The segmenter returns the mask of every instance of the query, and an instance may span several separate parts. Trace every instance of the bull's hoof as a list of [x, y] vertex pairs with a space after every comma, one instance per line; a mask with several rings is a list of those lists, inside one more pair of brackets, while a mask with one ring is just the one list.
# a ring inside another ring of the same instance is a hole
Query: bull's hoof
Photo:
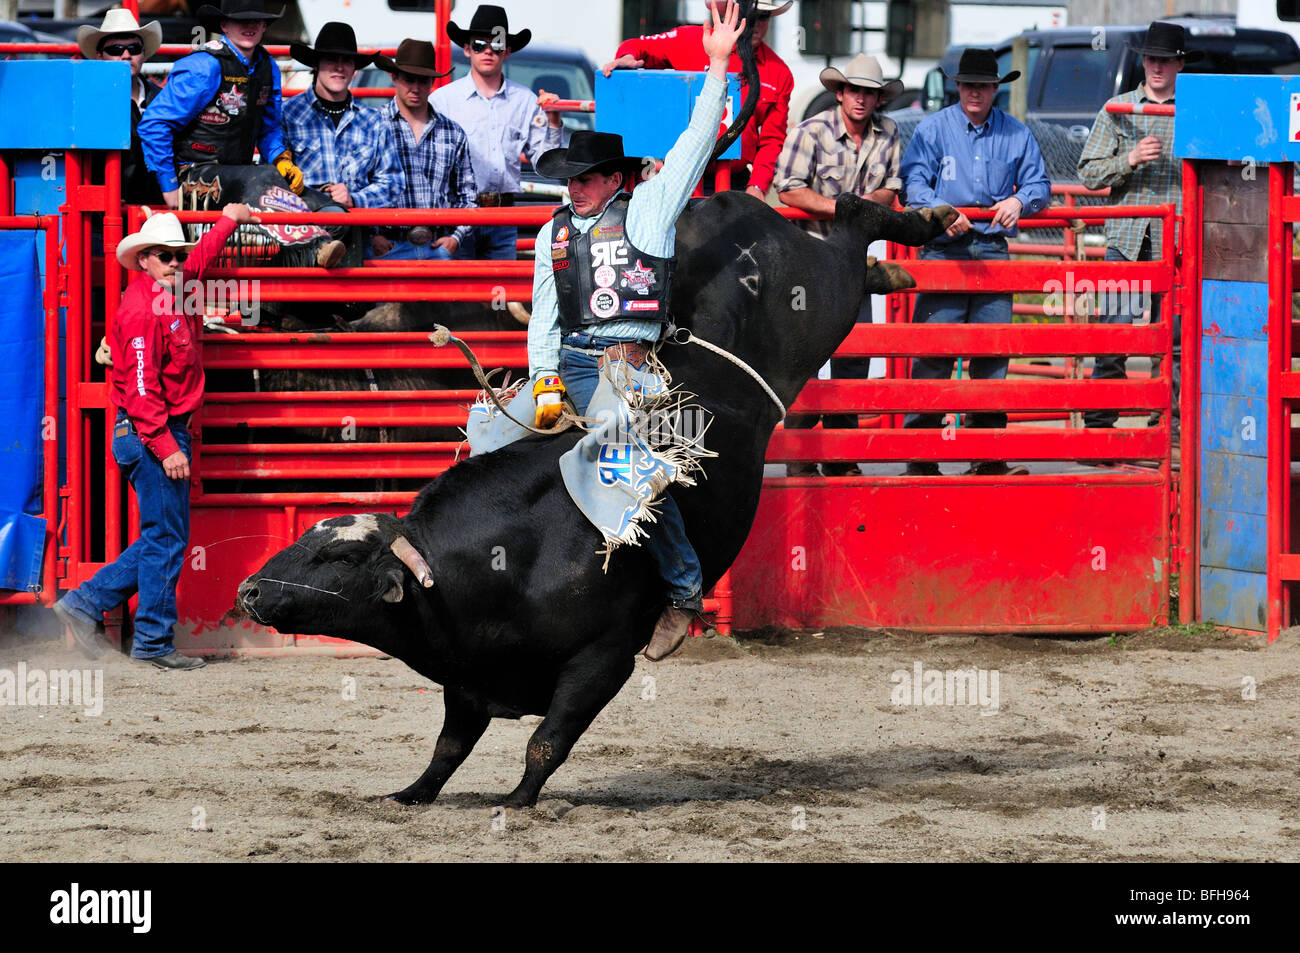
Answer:
[[407, 806], [413, 806], [431, 803], [436, 800], [438, 792], [408, 787], [407, 789], [389, 794], [380, 799], [382, 803], [392, 803]]

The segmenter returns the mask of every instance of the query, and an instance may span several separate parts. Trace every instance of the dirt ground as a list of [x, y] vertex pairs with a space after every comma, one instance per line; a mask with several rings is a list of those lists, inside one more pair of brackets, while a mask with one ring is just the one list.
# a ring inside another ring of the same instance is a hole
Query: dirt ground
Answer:
[[[654, 665], [644, 661], [549, 783], [536, 810], [504, 813], [493, 807], [520, 779], [525, 741], [537, 722], [495, 722], [435, 805], [408, 809], [376, 799], [413, 781], [427, 763], [442, 716], [440, 690], [396, 661], [376, 659], [226, 660], [192, 673], [168, 673], [121, 658], [91, 664], [60, 649], [20, 650], [15, 636], [0, 638], [0, 670], [96, 666], [103, 668], [103, 714], [93, 717], [80, 708], [0, 705], [0, 861], [431, 860], [1300, 860], [1300, 719], [1300, 630], [1290, 630], [1273, 646], [1208, 630], [1169, 630], [1116, 639], [924, 636], [881, 632], [769, 633], [746, 639], [695, 638], [682, 656]], [[984, 669], [999, 676], [996, 714], [968, 705], [896, 705], [892, 696], [920, 662], [924, 670]], [[344, 699], [344, 678], [355, 679], [355, 700]]]

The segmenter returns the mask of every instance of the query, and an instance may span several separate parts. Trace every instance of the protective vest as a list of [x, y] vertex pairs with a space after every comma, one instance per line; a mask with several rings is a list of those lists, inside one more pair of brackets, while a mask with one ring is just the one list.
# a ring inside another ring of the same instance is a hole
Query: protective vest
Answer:
[[556, 286], [561, 330], [566, 331], [626, 318], [644, 319], [669, 323], [668, 306], [673, 259], [654, 256], [634, 247], [625, 235], [625, 223], [630, 195], [622, 192], [611, 201], [595, 224], [584, 235], [573, 226], [571, 205], [565, 205], [553, 215], [551, 255]]
[[[221, 83], [215, 96], [195, 118], [175, 136], [174, 154], [177, 165], [199, 162], [214, 162], [233, 165], [251, 164], [264, 109], [273, 93], [273, 82], [270, 57], [260, 48], [254, 52], [256, 65], [251, 75], [232, 48], [219, 39], [208, 43], [199, 51], [216, 57], [221, 67]], [[262, 159], [268, 163], [277, 157], [267, 156]]]

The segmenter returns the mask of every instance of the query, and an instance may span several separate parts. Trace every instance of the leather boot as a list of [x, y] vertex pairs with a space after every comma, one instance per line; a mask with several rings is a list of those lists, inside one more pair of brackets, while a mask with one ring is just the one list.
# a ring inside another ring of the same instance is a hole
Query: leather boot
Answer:
[[347, 250], [343, 242], [336, 240], [331, 240], [321, 245], [318, 249], [316, 258], [318, 266], [325, 268], [332, 268], [339, 264]]
[[688, 633], [692, 621], [702, 610], [702, 603], [699, 597], [681, 602], [676, 602], [666, 607], [656, 624], [652, 637], [643, 654], [650, 661], [659, 661], [671, 655], [679, 649]]

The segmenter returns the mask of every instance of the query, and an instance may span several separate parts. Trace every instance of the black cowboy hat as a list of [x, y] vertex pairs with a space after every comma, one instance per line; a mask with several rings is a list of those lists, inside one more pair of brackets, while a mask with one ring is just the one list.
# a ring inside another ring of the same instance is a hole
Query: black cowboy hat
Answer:
[[221, 0], [220, 8], [207, 3], [198, 9], [196, 16], [206, 27], [212, 24], [218, 25], [223, 20], [259, 20], [274, 21], [283, 17], [283, 12], [272, 14], [263, 9], [264, 0]]
[[436, 78], [448, 75], [453, 71], [437, 72], [435, 49], [432, 43], [407, 38], [398, 46], [394, 60], [379, 54], [374, 57], [375, 66], [392, 74], [403, 72], [414, 75]]
[[1001, 77], [998, 76], [997, 57], [992, 49], [971, 48], [963, 51], [956, 74], [943, 74], [952, 80], [961, 83], [987, 83], [1004, 84], [1015, 80], [1022, 74], [1016, 69]]
[[1150, 24], [1146, 33], [1139, 42], [1133, 44], [1137, 54], [1160, 58], [1181, 58], [1188, 62], [1197, 62], [1205, 56], [1203, 51], [1186, 49], [1186, 31], [1182, 25], [1163, 21], [1155, 21]]
[[473, 37], [495, 37], [504, 36], [507, 48], [513, 52], [517, 52], [525, 47], [531, 39], [531, 31], [526, 28], [515, 34], [508, 33], [508, 19], [506, 11], [501, 6], [491, 5], [480, 5], [473, 14], [468, 30], [461, 29], [453, 22], [449, 21], [445, 28], [446, 34], [456, 46], [466, 46]]
[[300, 43], [290, 44], [290, 51], [293, 58], [313, 68], [317, 67], [321, 59], [328, 57], [349, 58], [355, 63], [357, 69], [365, 68], [375, 60], [375, 54], [359, 54], [354, 31], [349, 24], [338, 22], [326, 22], [318, 33], [314, 48]]
[[579, 129], [573, 133], [568, 147], [551, 149], [539, 157], [535, 166], [538, 173], [548, 178], [566, 180], [591, 171], [611, 172], [640, 165], [643, 160], [641, 156], [624, 156], [622, 135]]

